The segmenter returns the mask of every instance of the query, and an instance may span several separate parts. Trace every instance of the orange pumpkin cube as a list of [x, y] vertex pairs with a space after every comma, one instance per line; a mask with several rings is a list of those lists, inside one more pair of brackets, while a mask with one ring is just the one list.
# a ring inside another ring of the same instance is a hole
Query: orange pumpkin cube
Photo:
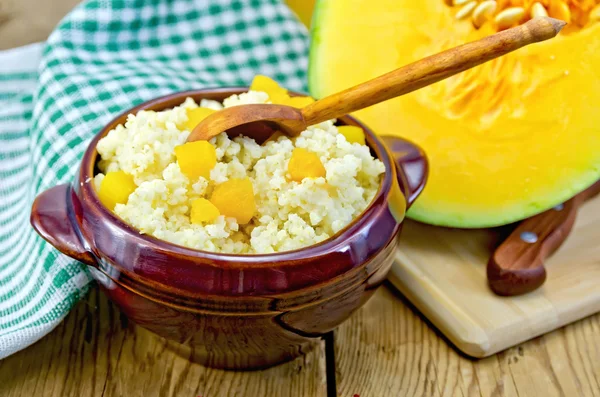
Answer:
[[286, 89], [280, 86], [277, 82], [270, 78], [266, 76], [262, 75], [257, 75], [253, 80], [249, 90], [254, 91], [259, 91], [267, 93], [272, 104], [287, 104], [290, 98]]
[[217, 111], [212, 109], [199, 107], [192, 109], [187, 109], [186, 111], [188, 118], [186, 122], [181, 125], [180, 129], [191, 131], [207, 117]]
[[207, 141], [192, 141], [175, 147], [175, 154], [181, 171], [189, 178], [193, 180], [197, 179], [201, 176], [209, 180], [211, 170], [213, 169], [217, 162], [216, 148], [212, 144]]
[[190, 219], [192, 224], [200, 224], [213, 221], [221, 215], [220, 212], [216, 206], [208, 200], [204, 198], [200, 198], [193, 201], [191, 205]]
[[291, 106], [297, 108], [302, 108], [307, 106], [315, 102], [315, 99], [311, 97], [307, 96], [298, 96], [296, 97], [290, 97], [286, 105]]
[[220, 212], [223, 216], [235, 218], [240, 225], [247, 224], [253, 217], [257, 210], [252, 183], [249, 178], [233, 178], [216, 186], [213, 191], [210, 201]]
[[117, 203], [125, 204], [128, 200], [129, 196], [136, 188], [133, 177], [123, 171], [116, 171], [114, 172], [108, 172], [102, 180], [98, 194], [101, 202], [112, 211]]
[[294, 148], [291, 158], [288, 164], [288, 171], [291, 180], [300, 182], [305, 178], [311, 178], [326, 177], [326, 171], [318, 156], [314, 153], [302, 148]]
[[359, 127], [355, 126], [340, 126], [336, 128], [345, 137], [348, 142], [353, 143], [358, 143], [362, 145], [366, 145], [365, 139], [365, 135], [363, 129]]

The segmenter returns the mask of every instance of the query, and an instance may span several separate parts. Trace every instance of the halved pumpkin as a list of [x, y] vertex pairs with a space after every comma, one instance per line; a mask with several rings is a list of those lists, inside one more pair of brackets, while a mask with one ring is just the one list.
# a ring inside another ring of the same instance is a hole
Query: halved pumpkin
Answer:
[[315, 0], [286, 0], [286, 2], [291, 9], [295, 12], [299, 19], [306, 27], [310, 27], [313, 9], [315, 4]]
[[407, 215], [414, 219], [431, 224], [464, 228], [497, 226], [520, 220], [557, 205], [589, 186], [600, 177], [600, 22], [600, 0], [546, 0], [539, 2], [523, 0], [473, 1], [451, 0], [318, 0], [313, 19], [309, 74], [310, 93], [317, 98], [342, 90], [432, 54], [482, 37], [545, 13], [568, 20], [569, 24], [557, 38], [529, 46], [418, 91], [357, 112], [356, 116], [381, 135], [395, 135], [404, 137], [423, 147], [430, 160], [431, 173], [425, 190]]

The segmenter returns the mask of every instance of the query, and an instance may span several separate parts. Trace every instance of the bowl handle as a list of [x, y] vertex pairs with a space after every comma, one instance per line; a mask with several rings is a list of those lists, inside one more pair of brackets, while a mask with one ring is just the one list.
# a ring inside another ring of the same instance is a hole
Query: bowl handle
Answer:
[[81, 205], [78, 197], [70, 184], [62, 184], [54, 187], [45, 191], [37, 196], [32, 206], [30, 218], [31, 224], [38, 234], [61, 252], [77, 260], [90, 265], [97, 265], [90, 251], [85, 248], [79, 227], [76, 220], [81, 214]]
[[428, 163], [426, 155], [419, 147], [412, 143], [400, 138], [391, 136], [382, 136], [381, 138], [394, 157], [398, 170], [398, 181], [407, 201], [407, 208], [410, 207], [421, 193], [426, 183], [428, 175]]

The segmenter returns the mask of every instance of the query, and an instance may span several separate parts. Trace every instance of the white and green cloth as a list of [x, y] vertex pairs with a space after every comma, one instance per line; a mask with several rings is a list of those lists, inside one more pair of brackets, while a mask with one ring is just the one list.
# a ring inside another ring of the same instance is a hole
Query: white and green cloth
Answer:
[[72, 181], [86, 146], [99, 129], [119, 113], [143, 101], [173, 92], [213, 86], [248, 85], [255, 74], [269, 75], [290, 89], [306, 91], [306, 72], [308, 52], [308, 32], [282, 0], [90, 0], [82, 3], [62, 20], [46, 42], [0, 53], [0, 359], [22, 349], [38, 340], [52, 330], [86, 292], [91, 280], [83, 265], [61, 254], [37, 235], [29, 224], [30, 206], [38, 193], [55, 185]]

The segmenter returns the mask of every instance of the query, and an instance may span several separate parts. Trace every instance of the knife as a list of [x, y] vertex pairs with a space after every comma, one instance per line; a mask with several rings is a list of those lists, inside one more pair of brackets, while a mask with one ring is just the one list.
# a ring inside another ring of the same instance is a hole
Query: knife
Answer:
[[513, 296], [528, 293], [540, 287], [546, 279], [545, 259], [560, 247], [569, 234], [575, 221], [577, 210], [584, 202], [600, 193], [600, 180], [564, 203], [521, 222], [508, 238], [499, 245], [490, 258], [487, 267], [487, 273], [488, 283], [493, 292], [502, 296]]

